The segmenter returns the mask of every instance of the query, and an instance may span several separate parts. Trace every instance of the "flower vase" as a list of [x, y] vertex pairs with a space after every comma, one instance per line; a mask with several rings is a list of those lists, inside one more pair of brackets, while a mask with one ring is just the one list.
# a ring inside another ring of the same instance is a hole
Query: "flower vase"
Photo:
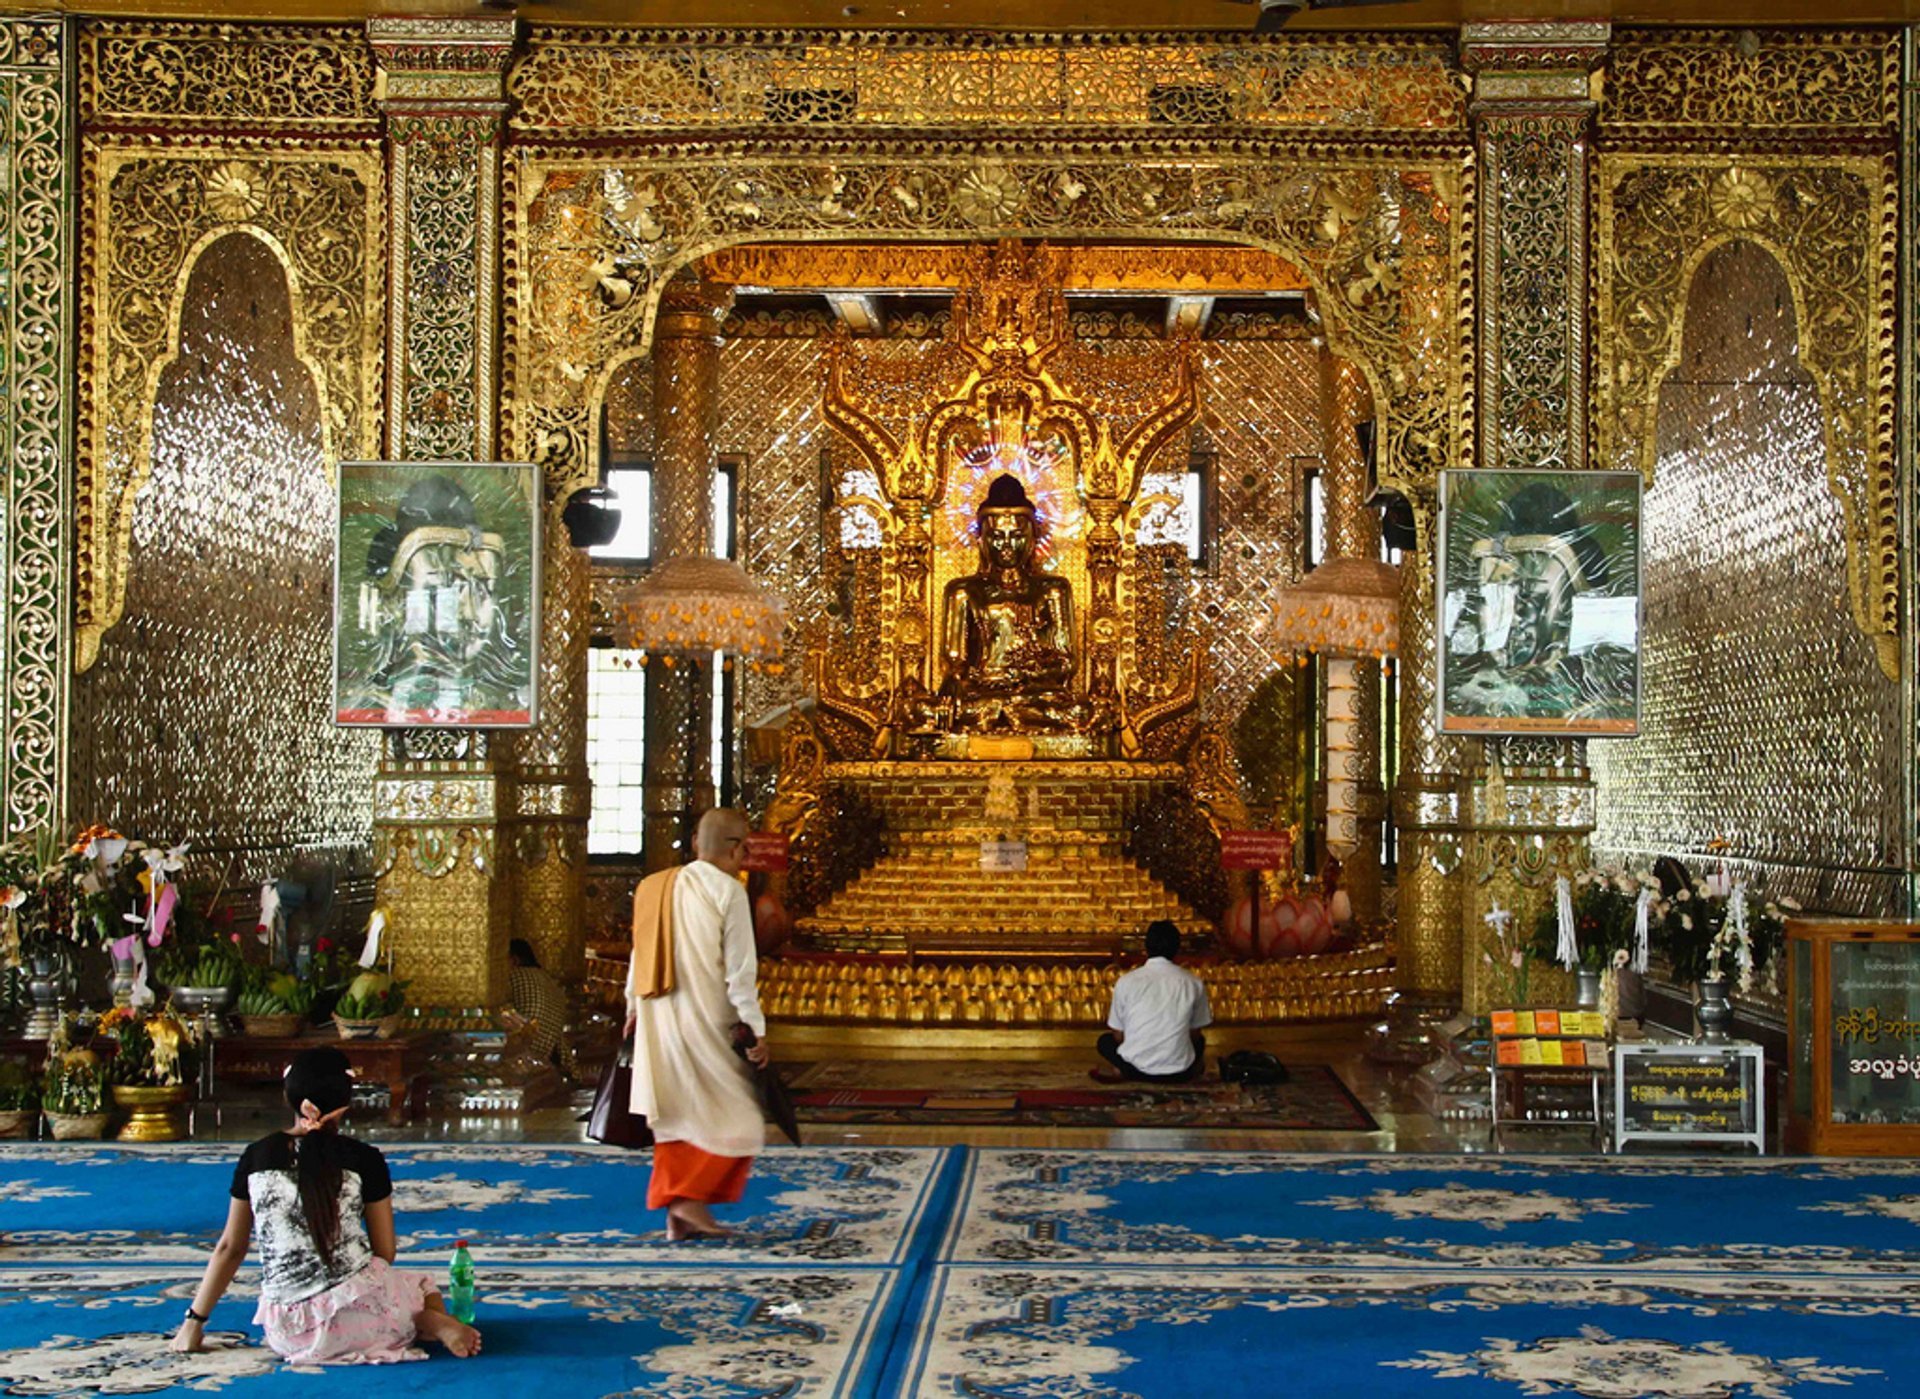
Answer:
[[181, 1140], [185, 1133], [177, 1110], [187, 1102], [188, 1093], [184, 1085], [158, 1086], [138, 1086], [115, 1084], [111, 1090], [116, 1105], [128, 1111], [129, 1117], [115, 1138], [122, 1142], [147, 1143]]
[[112, 954], [112, 973], [110, 981], [112, 1003], [115, 1008], [124, 1008], [130, 1006], [137, 973], [137, 963], [130, 957], [123, 958]]
[[1602, 974], [1599, 970], [1581, 966], [1576, 971], [1576, 1006], [1582, 1009], [1598, 1009], [1601, 998], [1601, 978]]
[[64, 981], [60, 958], [57, 953], [36, 951], [28, 955], [28, 991], [32, 1008], [22, 1030], [25, 1037], [35, 1039], [48, 1039], [57, 1028], [59, 1007]]
[[1724, 1044], [1731, 1040], [1730, 1030], [1733, 1014], [1724, 977], [1708, 977], [1698, 983], [1698, 998], [1695, 1003], [1695, 1016], [1700, 1029], [1695, 1042], [1709, 1044]]

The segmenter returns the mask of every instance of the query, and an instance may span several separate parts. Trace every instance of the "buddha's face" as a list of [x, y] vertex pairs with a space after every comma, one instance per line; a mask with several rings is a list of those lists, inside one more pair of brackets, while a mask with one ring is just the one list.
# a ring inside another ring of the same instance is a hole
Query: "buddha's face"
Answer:
[[1031, 516], [1027, 512], [1010, 510], [989, 512], [981, 523], [981, 545], [983, 560], [993, 569], [1025, 571], [1033, 550], [1034, 530]]

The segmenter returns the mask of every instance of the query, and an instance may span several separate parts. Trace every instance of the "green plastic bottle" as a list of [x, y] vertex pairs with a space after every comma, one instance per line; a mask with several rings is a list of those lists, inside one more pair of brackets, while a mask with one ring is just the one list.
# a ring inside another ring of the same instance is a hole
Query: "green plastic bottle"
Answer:
[[468, 1249], [468, 1241], [463, 1238], [458, 1240], [449, 1268], [448, 1311], [454, 1318], [464, 1323], [471, 1324], [475, 1314], [476, 1290], [474, 1265]]

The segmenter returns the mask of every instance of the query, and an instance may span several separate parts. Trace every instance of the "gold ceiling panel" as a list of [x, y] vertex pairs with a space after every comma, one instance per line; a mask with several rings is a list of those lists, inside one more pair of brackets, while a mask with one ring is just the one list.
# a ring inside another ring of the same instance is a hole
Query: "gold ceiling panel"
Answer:
[[[953, 290], [967, 285], [969, 250], [965, 245], [761, 245], [723, 249], [703, 262], [702, 274], [713, 281], [763, 290]], [[1060, 289], [1067, 292], [1092, 291], [1156, 294], [1231, 295], [1303, 290], [1310, 285], [1298, 268], [1272, 252], [1248, 248], [1121, 245], [1058, 248]]]
[[201, 130], [267, 126], [370, 135], [378, 131], [374, 56], [363, 31], [355, 28], [299, 28], [287, 26], [182, 25], [110, 23], [84, 27], [79, 48], [81, 121], [86, 126], [190, 126]]
[[1899, 47], [1897, 35], [1889, 30], [1764, 31], [1643, 29], [1616, 31], [1608, 48], [1606, 78], [1596, 122], [1605, 135], [1721, 137], [1734, 132], [1800, 137], [1825, 133], [1892, 137], [1897, 130], [1899, 106]]
[[540, 29], [510, 79], [514, 131], [536, 138], [575, 139], [588, 135], [661, 137], [767, 128], [809, 131], [1046, 127], [1096, 131], [1128, 128], [1218, 136], [1223, 126], [1304, 132], [1461, 133], [1467, 128], [1466, 93], [1453, 68], [1453, 45], [1441, 39], [1401, 36], [1360, 39], [1176, 40], [1149, 35], [1124, 45], [1059, 34], [946, 35], [923, 32], [847, 32], [799, 36], [727, 32], [691, 33]]

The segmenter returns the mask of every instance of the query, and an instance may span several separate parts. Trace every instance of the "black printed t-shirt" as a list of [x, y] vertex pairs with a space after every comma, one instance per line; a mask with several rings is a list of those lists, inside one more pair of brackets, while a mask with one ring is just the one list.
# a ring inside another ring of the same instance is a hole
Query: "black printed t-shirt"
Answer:
[[[261, 1298], [281, 1305], [317, 1295], [356, 1275], [370, 1263], [372, 1253], [363, 1218], [365, 1206], [391, 1197], [392, 1185], [388, 1165], [377, 1147], [327, 1130], [296, 1139], [280, 1131], [249, 1145], [237, 1164], [230, 1189], [231, 1197], [248, 1201], [254, 1217], [254, 1237], [262, 1258]], [[308, 1227], [301, 1204], [298, 1181], [298, 1153], [319, 1152], [340, 1169], [339, 1226], [331, 1260], [323, 1259]]]

